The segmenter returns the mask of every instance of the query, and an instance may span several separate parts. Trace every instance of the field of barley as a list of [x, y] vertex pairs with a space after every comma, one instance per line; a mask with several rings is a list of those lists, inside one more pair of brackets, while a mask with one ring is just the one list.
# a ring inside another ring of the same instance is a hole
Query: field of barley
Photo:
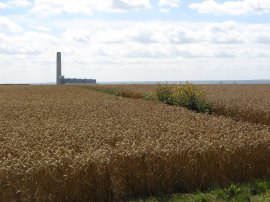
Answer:
[[[233, 120], [227, 117], [195, 113], [187, 109], [139, 99], [131, 99], [113, 96], [87, 89], [80, 86], [0, 86], [0, 201], [113, 201], [126, 200], [131, 198], [162, 193], [185, 192], [238, 182], [248, 181], [253, 179], [270, 178], [270, 128], [268, 124], [257, 124]], [[210, 91], [209, 97], [215, 103], [222, 102], [229, 105], [245, 103], [241, 108], [248, 109], [252, 108], [269, 112], [269, 86], [263, 86], [261, 90], [252, 88], [239, 95], [237, 87], [232, 87], [237, 93], [231, 94], [213, 87]], [[248, 97], [246, 92], [252, 92], [253, 96]], [[239, 97], [230, 100], [229, 96]], [[249, 99], [257, 99], [257, 103]]]
[[[208, 102], [210, 103], [214, 110], [215, 114], [225, 116], [233, 119], [239, 121], [243, 121], [260, 124], [266, 125], [270, 126], [270, 85], [197, 85], [204, 91]], [[102, 85], [98, 87], [106, 88], [121, 89], [125, 91], [130, 94], [134, 93], [135, 98], [143, 98], [143, 94], [147, 92], [154, 92], [156, 88], [156, 85]]]

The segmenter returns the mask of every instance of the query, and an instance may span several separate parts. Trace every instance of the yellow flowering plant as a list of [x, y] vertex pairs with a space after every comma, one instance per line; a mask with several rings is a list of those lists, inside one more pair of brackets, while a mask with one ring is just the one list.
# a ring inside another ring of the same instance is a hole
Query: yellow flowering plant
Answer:
[[166, 84], [162, 85], [159, 85], [157, 89], [157, 96], [159, 100], [160, 101], [167, 104], [176, 105], [181, 107], [185, 107], [191, 110], [193, 110], [199, 112], [203, 112], [210, 113], [212, 112], [211, 108], [207, 102], [206, 103], [205, 95], [202, 89], [188, 82], [184, 83], [186, 84], [170, 85]]

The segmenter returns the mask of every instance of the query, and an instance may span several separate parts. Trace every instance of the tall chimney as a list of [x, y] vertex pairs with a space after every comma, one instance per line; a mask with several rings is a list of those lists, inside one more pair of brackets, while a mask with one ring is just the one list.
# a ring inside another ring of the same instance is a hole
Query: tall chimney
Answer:
[[61, 52], [57, 52], [57, 71], [56, 80], [56, 84], [59, 85], [61, 84]]

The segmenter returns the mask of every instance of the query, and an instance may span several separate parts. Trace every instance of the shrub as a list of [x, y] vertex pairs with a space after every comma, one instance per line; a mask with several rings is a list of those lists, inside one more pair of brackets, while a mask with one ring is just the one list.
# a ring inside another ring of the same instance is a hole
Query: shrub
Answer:
[[185, 107], [191, 110], [198, 112], [208, 113], [212, 113], [212, 110], [210, 106], [206, 101], [204, 93], [201, 89], [187, 82], [188, 83], [186, 83], [182, 85], [169, 85], [167, 84], [158, 86], [156, 91], [159, 102], [160, 101], [167, 104], [176, 105], [181, 107]]
[[159, 101], [163, 103], [172, 105], [174, 104], [173, 91], [173, 87], [171, 85], [167, 84], [163, 85], [164, 84], [159, 84], [156, 89], [156, 94]]
[[199, 112], [204, 112], [211, 113], [212, 111], [209, 104], [206, 102], [204, 92], [199, 88], [195, 86], [190, 83], [186, 83], [183, 85], [178, 85], [174, 87], [174, 92], [173, 96], [175, 101], [175, 104], [179, 106], [189, 108], [187, 109], [193, 110]]

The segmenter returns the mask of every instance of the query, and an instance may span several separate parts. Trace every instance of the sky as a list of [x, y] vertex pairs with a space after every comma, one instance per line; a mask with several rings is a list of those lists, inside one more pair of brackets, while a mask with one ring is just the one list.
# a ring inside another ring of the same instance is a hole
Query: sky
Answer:
[[224, 80], [270, 79], [270, 0], [119, 0], [0, 0], [0, 83], [40, 83], [55, 82], [56, 76], [56, 52], [62, 52], [62, 72], [65, 77], [72, 78], [93, 78], [100, 82], [138, 81]]

